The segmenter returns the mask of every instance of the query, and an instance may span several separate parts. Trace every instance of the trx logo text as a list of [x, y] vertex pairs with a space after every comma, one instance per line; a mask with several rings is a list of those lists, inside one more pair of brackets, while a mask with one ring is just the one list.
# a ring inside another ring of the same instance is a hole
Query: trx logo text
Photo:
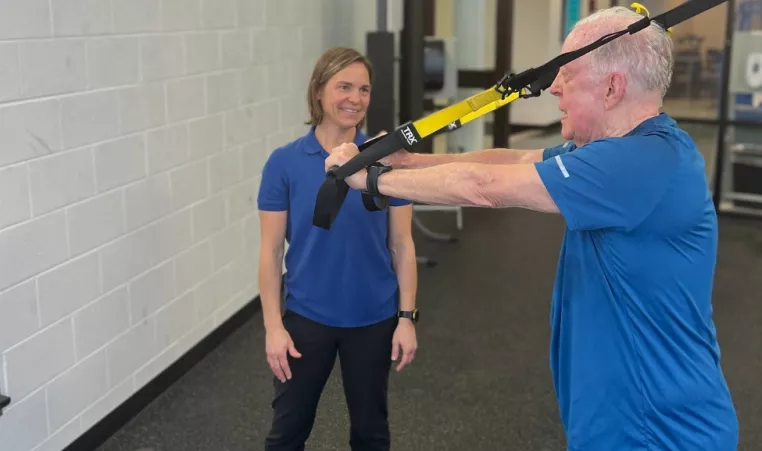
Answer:
[[405, 127], [402, 131], [403, 135], [407, 141], [408, 145], [411, 145], [417, 142], [417, 141], [412, 131], [409, 127]]

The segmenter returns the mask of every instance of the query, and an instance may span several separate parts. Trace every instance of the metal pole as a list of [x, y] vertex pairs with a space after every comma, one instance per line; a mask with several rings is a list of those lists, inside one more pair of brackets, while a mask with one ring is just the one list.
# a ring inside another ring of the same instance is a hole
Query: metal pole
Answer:
[[377, 0], [377, 31], [387, 31], [387, 11], [388, 7], [387, 0]]
[[[497, 0], [496, 28], [495, 75], [497, 80], [503, 74], [512, 70], [512, 60], [514, 8], [514, 0]], [[500, 148], [506, 148], [510, 146], [510, 142], [509, 137], [511, 133], [510, 114], [510, 104], [494, 112], [493, 119], [493, 147]]]
[[732, 49], [733, 34], [735, 29], [735, 0], [727, 1], [726, 30], [724, 45], [722, 80], [722, 88], [719, 101], [720, 104], [719, 119], [720, 124], [717, 136], [717, 148], [715, 154], [715, 159], [713, 183], [713, 201], [715, 208], [719, 214], [722, 198], [723, 172], [725, 170], [726, 146], [726, 137], [728, 126], [728, 106], [729, 98], [728, 93], [730, 81], [730, 72]]

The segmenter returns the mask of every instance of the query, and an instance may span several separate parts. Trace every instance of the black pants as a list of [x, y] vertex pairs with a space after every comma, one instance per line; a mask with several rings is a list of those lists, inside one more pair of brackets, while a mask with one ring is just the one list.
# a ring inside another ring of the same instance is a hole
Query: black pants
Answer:
[[352, 328], [335, 328], [322, 325], [287, 310], [283, 318], [284, 325], [302, 356], [297, 359], [287, 356], [293, 378], [282, 383], [274, 377], [275, 395], [272, 403], [273, 417], [271, 429], [265, 441], [265, 451], [303, 451], [312, 429], [319, 400], [334, 365], [337, 354], [340, 360], [342, 379], [350, 420], [350, 446], [352, 451], [388, 451], [390, 447], [390, 435], [388, 423], [387, 392], [391, 360], [391, 347], [393, 335], [398, 319], [393, 317], [371, 326]]

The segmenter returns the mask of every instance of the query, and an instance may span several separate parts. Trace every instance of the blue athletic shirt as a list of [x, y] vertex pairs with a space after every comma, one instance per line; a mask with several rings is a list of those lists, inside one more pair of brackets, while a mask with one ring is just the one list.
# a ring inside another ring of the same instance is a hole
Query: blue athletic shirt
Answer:
[[[316, 138], [313, 126], [307, 134], [273, 151], [264, 165], [258, 197], [258, 208], [263, 211], [288, 211], [286, 237], [288, 248], [285, 257], [286, 274], [285, 278], [286, 308], [315, 321], [330, 326], [345, 327], [366, 326], [394, 316], [398, 309], [399, 288], [387, 242], [389, 235], [389, 208], [373, 212], [367, 211], [363, 204], [360, 191], [350, 189], [343, 205], [330, 230], [313, 226], [313, 215], [318, 192], [326, 177], [324, 162], [328, 155]], [[407, 205], [411, 201], [389, 198], [390, 208]], [[369, 138], [358, 129], [354, 143], [360, 145]]]
[[720, 366], [720, 353], [713, 321], [711, 298], [718, 239], [717, 218], [706, 179], [704, 161], [691, 138], [665, 113], [642, 123], [624, 137], [600, 139], [578, 148], [572, 143], [545, 149], [542, 162], [535, 165], [543, 182], [567, 224], [558, 266], [552, 301], [550, 364], [569, 451], [594, 451], [668, 450], [673, 451], [736, 451], [738, 439], [738, 423], [731, 396]]

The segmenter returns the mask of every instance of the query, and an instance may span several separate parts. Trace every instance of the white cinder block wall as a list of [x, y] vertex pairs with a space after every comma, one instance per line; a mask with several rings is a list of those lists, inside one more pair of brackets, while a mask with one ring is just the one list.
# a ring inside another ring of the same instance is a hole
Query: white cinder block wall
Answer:
[[[304, 133], [306, 83], [315, 58], [330, 45], [346, 45], [365, 51], [364, 32], [375, 27], [376, 0], [0, 0], [0, 391], [14, 400], [0, 419], [0, 451], [60, 451], [135, 392], [257, 294], [257, 265], [259, 234], [256, 207], [259, 173], [272, 149]], [[399, 24], [399, 2], [390, 2], [392, 22]]]

